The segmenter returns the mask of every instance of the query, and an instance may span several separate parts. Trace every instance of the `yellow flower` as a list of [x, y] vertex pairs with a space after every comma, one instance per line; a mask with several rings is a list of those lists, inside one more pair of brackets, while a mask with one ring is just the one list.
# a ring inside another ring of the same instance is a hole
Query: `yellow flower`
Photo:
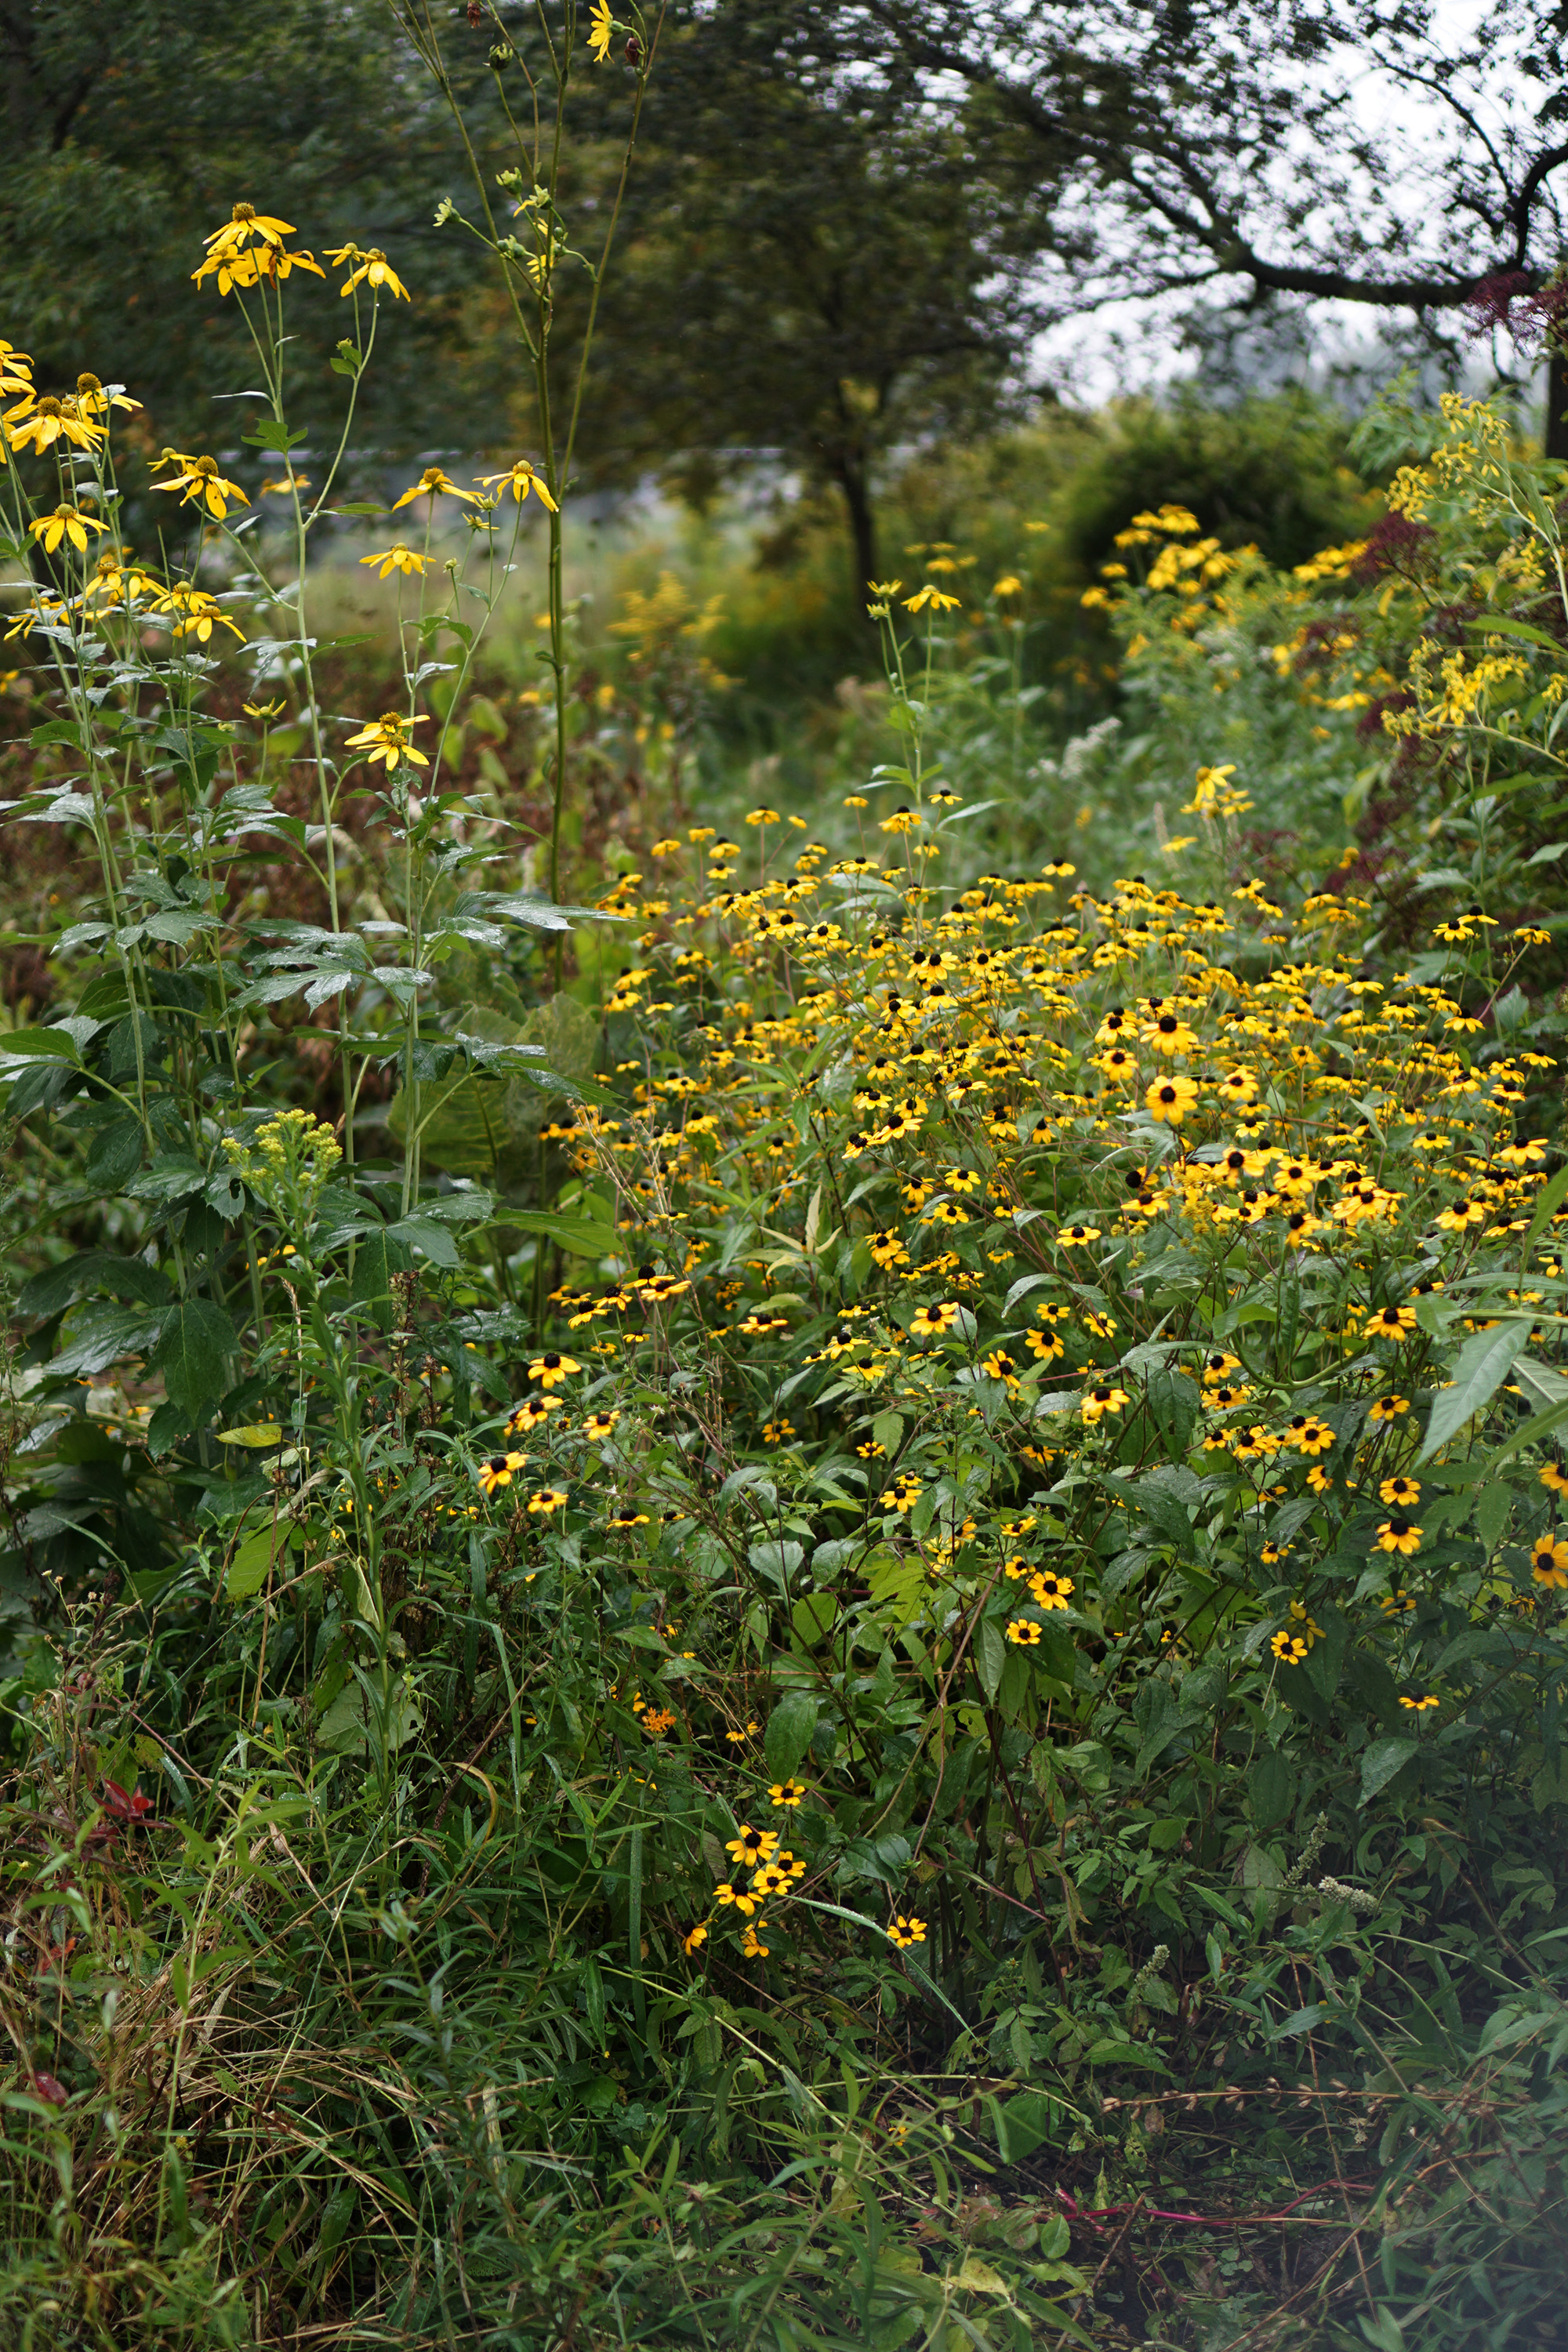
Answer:
[[1399, 1340], [1416, 1328], [1415, 1307], [1407, 1304], [1395, 1306], [1391, 1305], [1374, 1309], [1367, 1318], [1364, 1328], [1367, 1335]]
[[89, 530], [102, 532], [108, 528], [101, 520], [83, 514], [77, 508], [61, 506], [49, 514], [36, 519], [30, 525], [31, 535], [42, 541], [45, 553], [53, 554], [65, 538], [79, 551], [86, 553], [89, 544], [87, 534]]
[[956, 1302], [949, 1301], [928, 1307], [923, 1306], [916, 1309], [911, 1318], [910, 1328], [912, 1334], [919, 1338], [940, 1336], [956, 1326], [961, 1310]]
[[699, 1924], [683, 1938], [683, 1949], [687, 1956], [694, 1954], [706, 1939], [709, 1932], [706, 1924]]
[[1401, 1395], [1393, 1395], [1374, 1402], [1369, 1411], [1368, 1419], [1373, 1423], [1391, 1422], [1410, 1410], [1410, 1400]]
[[1037, 1646], [1041, 1638], [1041, 1630], [1037, 1623], [1028, 1620], [1017, 1619], [1008, 1622], [1005, 1628], [1006, 1639], [1016, 1646]]
[[380, 566], [378, 577], [384, 580], [395, 571], [402, 574], [421, 577], [426, 570], [429, 560], [424, 553], [412, 550], [402, 542], [396, 542], [389, 550], [358, 559], [362, 565]]
[[1156, 1122], [1178, 1126], [1196, 1101], [1198, 1088], [1190, 1078], [1174, 1075], [1151, 1083], [1145, 1093], [1146, 1108]]
[[1292, 1666], [1300, 1664], [1307, 1656], [1310, 1644], [1303, 1636], [1282, 1631], [1271, 1637], [1270, 1649], [1274, 1656], [1283, 1664]]
[[32, 357], [0, 337], [0, 398], [16, 392], [27, 393], [31, 391]]
[[615, 21], [609, 0], [594, 0], [588, 37], [589, 45], [595, 65], [605, 62], [609, 55], [615, 29]]
[[182, 468], [171, 479], [153, 485], [157, 490], [183, 490], [182, 504], [195, 502], [205, 505], [215, 519], [221, 520], [226, 517], [228, 500], [246, 507], [250, 501], [237, 485], [220, 476], [215, 460], [209, 455], [191, 459], [181, 458], [177, 453], [166, 453], [158, 464], [175, 463]]
[[547, 1486], [530, 1496], [528, 1506], [529, 1514], [547, 1517], [566, 1505], [567, 1496], [564, 1490]]
[[1100, 1384], [1085, 1393], [1080, 1405], [1080, 1416], [1086, 1423], [1093, 1425], [1107, 1414], [1119, 1414], [1131, 1401], [1129, 1393], [1119, 1387]]
[[1533, 1580], [1546, 1589], [1568, 1589], [1568, 1545], [1549, 1532], [1539, 1538], [1533, 1545], [1531, 1557]]
[[900, 1950], [927, 1941], [927, 1923], [914, 1916], [897, 1915], [887, 1931], [889, 1939]]
[[100, 379], [89, 372], [83, 372], [77, 379], [76, 399], [79, 414], [85, 417], [105, 416], [113, 406], [131, 412], [139, 409], [142, 404], [119, 391], [106, 391]]
[[551, 1349], [542, 1354], [529, 1364], [529, 1377], [541, 1382], [544, 1388], [548, 1389], [580, 1372], [583, 1368], [576, 1360]]
[[771, 1801], [774, 1808], [797, 1809], [807, 1792], [806, 1785], [792, 1778], [770, 1787], [769, 1793]]
[[1435, 1695], [1428, 1694], [1416, 1696], [1400, 1696], [1399, 1703], [1402, 1707], [1418, 1714], [1439, 1706], [1440, 1699]]
[[351, 243], [328, 252], [327, 257], [335, 265], [351, 264], [351, 272], [341, 289], [341, 296], [347, 298], [361, 282], [368, 282], [374, 292], [385, 286], [398, 299], [409, 299], [407, 293], [381, 248], [362, 249]]
[[754, 1829], [751, 1824], [742, 1823], [732, 1839], [725, 1842], [724, 1850], [739, 1864], [753, 1869], [772, 1859], [779, 1844], [779, 1834], [773, 1831]]
[[510, 1485], [514, 1475], [526, 1465], [526, 1456], [517, 1453], [491, 1455], [480, 1465], [478, 1475], [482, 1490], [488, 1496], [498, 1489]]
[[26, 399], [5, 413], [5, 422], [10, 446], [18, 449], [30, 445], [42, 456], [58, 439], [64, 439], [78, 447], [89, 450], [105, 438], [103, 429], [82, 415], [75, 399], [50, 395], [36, 398], [30, 392]]
[[243, 642], [245, 635], [237, 624], [221, 611], [216, 598], [208, 593], [181, 583], [171, 586], [158, 596], [152, 609], [158, 614], [178, 613], [184, 616], [171, 624], [171, 634], [175, 637], [195, 635], [200, 644], [209, 642], [215, 623], [221, 624]]
[[943, 593], [929, 582], [911, 596], [902, 600], [906, 610], [914, 614], [930, 606], [934, 612], [956, 608], [962, 601], [956, 596]]
[[1401, 1516], [1394, 1516], [1378, 1525], [1377, 1549], [1408, 1557], [1418, 1549], [1423, 1530]]
[[[520, 504], [531, 491], [551, 512], [559, 512], [557, 502], [551, 493], [542, 478], [527, 459], [519, 457], [507, 471], [478, 478], [483, 488], [489, 488], [498, 484], [511, 488], [516, 502]], [[656, 845], [654, 855], [663, 854], [661, 847]]]
[[1081, 1246], [1089, 1244], [1101, 1237], [1100, 1229], [1087, 1224], [1078, 1223], [1065, 1229], [1057, 1235], [1058, 1246]]
[[371, 764], [384, 763], [389, 775], [405, 760], [415, 767], [428, 767], [429, 760], [415, 749], [407, 740], [407, 728], [425, 722], [422, 717], [406, 719], [401, 714], [390, 711], [375, 721], [367, 723], [359, 732], [345, 740], [346, 751], [365, 751]]
[[394, 501], [393, 511], [396, 510], [420, 496], [449, 495], [469, 503], [480, 504], [477, 492], [462, 490], [439, 466], [432, 466], [425, 470], [419, 480]]
[[760, 1906], [760, 1898], [749, 1891], [736, 1888], [725, 1881], [715, 1887], [715, 1899], [721, 1907], [736, 1907], [743, 1918], [749, 1918], [750, 1914]]
[[1046, 1611], [1057, 1609], [1067, 1610], [1069, 1597], [1075, 1589], [1074, 1580], [1048, 1570], [1039, 1571], [1030, 1579], [1030, 1592], [1037, 1606]]
[[1568, 1477], [1557, 1464], [1549, 1462], [1538, 1470], [1539, 1482], [1552, 1491], [1568, 1495]]
[[1392, 1475], [1380, 1481], [1378, 1491], [1380, 1500], [1391, 1507], [1414, 1507], [1419, 1498], [1421, 1490], [1419, 1483], [1403, 1475]]
[[277, 217], [258, 213], [248, 202], [239, 202], [233, 206], [230, 221], [203, 240], [210, 254], [239, 252], [253, 236], [274, 247], [281, 247], [284, 238], [295, 233], [295, 226]]
[[994, 586], [993, 593], [999, 597], [1011, 597], [1021, 593], [1023, 583], [1018, 577], [1010, 573], [997, 580]]

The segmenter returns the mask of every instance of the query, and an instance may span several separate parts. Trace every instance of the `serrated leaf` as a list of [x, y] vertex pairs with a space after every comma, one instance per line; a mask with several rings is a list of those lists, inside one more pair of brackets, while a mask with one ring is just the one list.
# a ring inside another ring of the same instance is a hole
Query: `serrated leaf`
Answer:
[[149, 1369], [163, 1371], [168, 1399], [200, 1426], [229, 1384], [226, 1359], [237, 1346], [237, 1335], [227, 1315], [210, 1300], [194, 1297], [182, 1302], [165, 1318], [156, 1344], [148, 1357]]

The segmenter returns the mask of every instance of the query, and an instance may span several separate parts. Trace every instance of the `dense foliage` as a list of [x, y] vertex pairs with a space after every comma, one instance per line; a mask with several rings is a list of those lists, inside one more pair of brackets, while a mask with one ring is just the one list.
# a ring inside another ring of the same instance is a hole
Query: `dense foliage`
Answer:
[[[198, 264], [247, 305], [270, 394], [255, 444], [279, 470], [263, 526], [215, 459], [123, 457], [124, 393], [47, 394], [8, 342], [2, 473], [25, 740], [5, 748], [12, 899], [29, 977], [1, 1045], [13, 1343], [4, 1399], [5, 2253], [0, 2311], [27, 2346], [511, 2346], [1541, 2345], [1557, 2340], [1564, 2226], [1561, 1843], [1565, 1614], [1558, 844], [1550, 841], [1566, 639], [1558, 468], [1527, 459], [1489, 409], [1452, 406], [1364, 539], [1280, 571], [1170, 499], [1132, 517], [1088, 614], [1121, 653], [1126, 719], [1047, 759], [1026, 664], [1031, 560], [987, 582], [955, 541], [876, 591], [886, 684], [860, 696], [860, 774], [816, 806], [692, 804], [710, 633], [677, 583], [629, 606], [617, 677], [584, 677], [562, 593], [563, 426], [487, 480], [432, 467], [400, 494], [384, 550], [395, 628], [360, 670], [316, 637], [310, 553], [337, 480], [300, 481], [283, 373], [285, 279], [322, 266], [245, 205]], [[550, 281], [565, 260], [554, 192], [524, 181], [504, 259], [547, 416]], [[503, 693], [483, 665], [536, 508], [547, 519], [537, 683]], [[340, 375], [355, 398], [399, 257], [349, 245], [331, 264], [359, 306]], [[153, 565], [124, 543], [127, 487], [189, 520]]]

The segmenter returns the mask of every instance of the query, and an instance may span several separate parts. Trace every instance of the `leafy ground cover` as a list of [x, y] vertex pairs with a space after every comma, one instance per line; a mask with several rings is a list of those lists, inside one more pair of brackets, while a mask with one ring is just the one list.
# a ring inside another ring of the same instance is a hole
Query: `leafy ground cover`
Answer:
[[[1026, 561], [972, 599], [957, 541], [876, 593], [887, 677], [833, 754], [861, 768], [808, 807], [699, 797], [708, 634], [684, 593], [631, 606], [624, 672], [583, 694], [562, 586], [559, 452], [410, 484], [377, 559], [400, 594], [384, 709], [336, 709], [308, 558], [334, 488], [296, 471], [282, 365], [288, 226], [243, 206], [205, 245], [255, 323], [283, 530], [240, 529], [252, 499], [211, 460], [166, 453], [153, 473], [193, 529], [153, 565], [123, 545], [114, 387], [44, 394], [7, 344], [6, 509], [29, 740], [6, 748], [10, 828], [31, 897], [32, 1000], [3, 1034], [12, 1337], [5, 1402], [4, 2316], [26, 2346], [1244, 2346], [1552, 2347], [1562, 2334], [1564, 1601], [1561, 928], [1562, 483], [1484, 406], [1380, 417], [1406, 460], [1373, 529], [1297, 568], [1226, 544], [1173, 499], [1131, 514], [1086, 610], [1123, 681], [1117, 723], [1045, 754], [1026, 676]], [[528, 507], [550, 516], [545, 685], [503, 711], [481, 669]], [[332, 265], [364, 309], [340, 356], [352, 392], [399, 280], [385, 256], [346, 247]], [[553, 194], [517, 192], [540, 286], [558, 252]], [[613, 787], [631, 745], [647, 758], [635, 804]], [[448, 568], [436, 516], [474, 518]]]

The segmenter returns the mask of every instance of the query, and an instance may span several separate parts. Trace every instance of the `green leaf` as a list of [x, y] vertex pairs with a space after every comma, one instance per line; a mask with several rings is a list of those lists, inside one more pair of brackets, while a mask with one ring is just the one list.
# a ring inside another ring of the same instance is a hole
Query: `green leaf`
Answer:
[[995, 1701], [1006, 1662], [1006, 1646], [1002, 1628], [994, 1618], [985, 1617], [980, 1621], [975, 1632], [975, 1654], [978, 1675], [986, 1699], [990, 1704]]
[[63, 1028], [33, 1026], [0, 1034], [0, 1059], [13, 1056], [29, 1059], [58, 1059], [80, 1066], [79, 1046], [68, 1032]]
[[225, 1578], [225, 1595], [230, 1601], [238, 1601], [250, 1599], [262, 1589], [276, 1560], [291, 1547], [301, 1547], [303, 1539], [301, 1531], [286, 1524], [280, 1527], [268, 1524], [247, 1538], [236, 1550]]
[[237, 1346], [237, 1335], [227, 1316], [210, 1300], [195, 1297], [180, 1303], [165, 1318], [156, 1343], [148, 1358], [149, 1369], [163, 1371], [168, 1398], [200, 1426], [229, 1385], [226, 1359]]
[[895, 1456], [903, 1433], [904, 1423], [902, 1416], [895, 1411], [886, 1411], [876, 1415], [872, 1423], [872, 1435], [874, 1443], [879, 1445], [889, 1463]]
[[818, 1702], [814, 1693], [796, 1690], [786, 1693], [770, 1715], [764, 1738], [764, 1760], [770, 1779], [778, 1783], [791, 1778], [805, 1755], [817, 1722]]
[[1522, 1244], [1523, 1251], [1527, 1253], [1540, 1233], [1568, 1194], [1568, 1163], [1564, 1163], [1549, 1181], [1540, 1195]]
[[1519, 1318], [1509, 1318], [1489, 1329], [1473, 1334], [1459, 1350], [1447, 1385], [1438, 1390], [1434, 1399], [1419, 1460], [1427, 1460], [1484, 1406], [1510, 1370], [1526, 1326]]
[[1418, 1742], [1407, 1737], [1389, 1737], [1374, 1742], [1365, 1750], [1362, 1761], [1361, 1803], [1364, 1805], [1379, 1793], [1418, 1752]]
[[281, 1444], [283, 1433], [279, 1423], [241, 1425], [215, 1433], [217, 1443], [227, 1444], [235, 1444], [252, 1449], [260, 1449]]
[[495, 1222], [552, 1240], [570, 1255], [598, 1258], [616, 1254], [626, 1247], [626, 1239], [609, 1225], [551, 1213], [532, 1211], [507, 1211]]
[[145, 1138], [140, 1118], [132, 1115], [116, 1120], [98, 1131], [87, 1159], [84, 1173], [88, 1183], [106, 1194], [119, 1194], [141, 1168]]
[[412, 1248], [417, 1247], [433, 1264], [451, 1269], [458, 1268], [461, 1261], [454, 1240], [447, 1226], [435, 1219], [412, 1213], [387, 1228], [385, 1238], [389, 1245], [395, 1243]]

